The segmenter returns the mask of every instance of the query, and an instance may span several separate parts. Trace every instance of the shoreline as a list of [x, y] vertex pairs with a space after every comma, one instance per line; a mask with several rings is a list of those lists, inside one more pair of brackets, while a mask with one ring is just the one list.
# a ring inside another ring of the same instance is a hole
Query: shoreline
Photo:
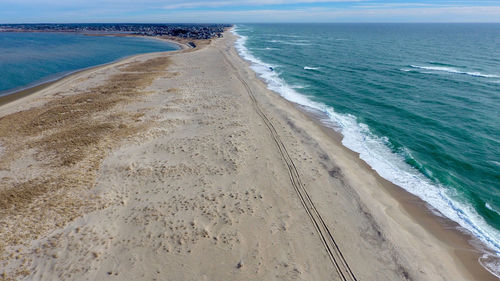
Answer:
[[[486, 255], [489, 258], [493, 257], [494, 261], [500, 261], [500, 257], [497, 257], [492, 249], [481, 241], [475, 236], [456, 222], [444, 216], [422, 199], [394, 183], [381, 177], [370, 165], [360, 158], [359, 153], [352, 150], [342, 144], [343, 135], [322, 121], [325, 117], [322, 112], [314, 112], [317, 110], [291, 101], [281, 96], [281, 94], [268, 89], [279, 98], [288, 103], [313, 121], [319, 127], [347, 153], [351, 154], [365, 169], [373, 173], [387, 193], [399, 202], [403, 210], [408, 213], [410, 217], [443, 243], [449, 247], [456, 257], [457, 261], [465, 267], [467, 271], [480, 280], [500, 280], [499, 272], [495, 272], [482, 262]], [[267, 88], [267, 83], [261, 79], [259, 74], [252, 69], [251, 71], [255, 73], [255, 77]], [[239, 58], [245, 62], [248, 68], [251, 69], [252, 62], [240, 56], [238, 51]]]
[[[24, 278], [46, 280], [64, 279], [71, 280], [93, 279], [100, 280], [115, 276], [127, 280], [151, 279], [164, 280], [292, 280], [342, 280], [333, 262], [341, 257], [359, 280], [497, 280], [477, 263], [477, 254], [455, 229], [449, 230], [411, 194], [383, 179], [353, 152], [342, 145], [341, 136], [323, 125], [315, 116], [270, 90], [234, 49], [234, 36], [227, 33], [226, 39], [214, 40], [207, 46], [191, 51], [175, 51], [142, 54], [62, 79], [39, 91], [24, 103], [3, 105], [0, 120], [6, 115], [47, 102], [58, 115], [60, 106], [49, 103], [81, 94], [118, 74], [124, 77], [115, 84], [103, 85], [106, 91], [115, 89], [136, 75], [137, 69], [151, 71], [142, 77], [127, 103], [121, 103], [118, 93], [115, 107], [92, 106], [93, 100], [101, 95], [85, 96], [65, 105], [72, 112], [87, 109], [102, 122], [119, 130], [135, 124], [147, 128], [135, 132], [132, 139], [119, 135], [98, 146], [98, 152], [107, 154], [99, 159], [89, 153], [81, 154], [99, 162], [94, 185], [78, 191], [77, 199], [89, 193], [108, 203], [62, 224], [57, 224], [27, 245], [15, 243], [7, 265], [0, 263], [8, 274], [24, 268], [19, 274]], [[26, 150], [13, 159], [29, 160], [16, 162], [12, 169], [1, 173], [23, 172], [29, 175], [50, 171], [38, 155], [37, 159], [25, 158], [33, 152]], [[313, 206], [312, 214], [298, 198], [305, 193]], [[59, 122], [60, 126], [42, 132], [50, 135], [55, 130], [67, 130], [73, 125]], [[328, 257], [332, 238], [339, 252]], [[324, 223], [322, 228], [313, 227], [319, 218]], [[87, 125], [89, 119], [84, 115], [78, 121]], [[149, 69], [160, 58], [160, 68]], [[40, 202], [51, 202], [50, 193]], [[43, 223], [36, 220], [29, 221], [39, 227]], [[436, 235], [429, 227], [439, 229]], [[63, 194], [76, 192], [66, 189]], [[331, 238], [324, 236], [325, 228]], [[14, 216], [13, 226], [19, 223]], [[30, 210], [25, 216], [34, 216]]]
[[[87, 71], [94, 70], [114, 64], [124, 60], [145, 54], [150, 54], [148, 53], [139, 53], [119, 58], [110, 62], [74, 70], [59, 74], [53, 74], [54, 78], [47, 77], [39, 82], [32, 83], [25, 86], [21, 86], [16, 89], [7, 90], [2, 94], [0, 96], [0, 106], [7, 104], [47, 88], [54, 84], [63, 80]], [[128, 35], [122, 37], [133, 37], [146, 38], [152, 40], [158, 40], [170, 43], [175, 45], [180, 49], [164, 52], [179, 52], [190, 48], [191, 47], [181, 42], [157, 37], [139, 36], [132, 36]], [[60, 32], [63, 33], [76, 33], [78, 32]], [[25, 31], [24, 33], [37, 33], [33, 32]], [[114, 35], [102, 35], [105, 36], [117, 36], [113, 34]], [[152, 52], [155, 53], [164, 53], [162, 52]], [[80, 34], [87, 34], [81, 33], [77, 33]]]
[[401, 204], [403, 210], [407, 212], [411, 218], [427, 230], [435, 237], [448, 246], [456, 255], [457, 261], [463, 265], [472, 275], [480, 280], [497, 280], [500, 278], [486, 266], [482, 264], [482, 260], [485, 254], [490, 255], [494, 255], [491, 249], [466, 229], [461, 226], [456, 222], [442, 215], [425, 201], [401, 187], [383, 178], [368, 164], [359, 157], [359, 153], [355, 152], [344, 146], [341, 142], [343, 137], [341, 133], [337, 132], [332, 128], [323, 123], [319, 114], [313, 113], [302, 105], [291, 102], [290, 103], [306, 115], [320, 127], [348, 153], [357, 159], [365, 169], [372, 171], [386, 191]]

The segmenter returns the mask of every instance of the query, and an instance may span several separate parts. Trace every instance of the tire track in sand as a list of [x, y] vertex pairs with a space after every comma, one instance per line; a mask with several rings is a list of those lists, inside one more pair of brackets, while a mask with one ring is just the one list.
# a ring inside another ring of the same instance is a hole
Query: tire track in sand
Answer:
[[357, 281], [357, 279], [349, 266], [333, 236], [314, 204], [301, 180], [300, 176], [296, 167], [285, 146], [281, 140], [274, 126], [257, 101], [251, 89], [245, 80], [241, 76], [237, 69], [227, 57], [223, 51], [219, 50], [224, 60], [234, 71], [235, 76], [243, 85], [246, 91], [249, 96], [256, 111], [263, 121], [269, 130], [288, 169], [291, 183], [304, 208], [312, 222], [337, 272], [341, 280], [348, 281]]

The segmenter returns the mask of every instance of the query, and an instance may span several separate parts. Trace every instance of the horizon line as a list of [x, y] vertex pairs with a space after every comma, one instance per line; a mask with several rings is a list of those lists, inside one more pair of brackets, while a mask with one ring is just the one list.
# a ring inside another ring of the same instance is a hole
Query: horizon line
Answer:
[[10, 24], [14, 25], [31, 24], [194, 24], [227, 24], [231, 25], [244, 24], [500, 24], [500, 22], [456, 22], [452, 21], [448, 22], [434, 22], [430, 21], [414, 22], [390, 21], [386, 22], [352, 21], [324, 22], [284, 22], [241, 22], [237, 23], [227, 22], [126, 22], [122, 22], [119, 21], [115, 22], [17, 22], [0, 22], [0, 25], [6, 25]]

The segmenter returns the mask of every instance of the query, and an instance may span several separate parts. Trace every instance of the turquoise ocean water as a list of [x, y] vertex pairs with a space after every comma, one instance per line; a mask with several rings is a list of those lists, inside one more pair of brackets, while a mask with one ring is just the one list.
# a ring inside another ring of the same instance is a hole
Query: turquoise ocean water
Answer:
[[500, 24], [317, 24], [259, 25], [239, 24], [234, 31], [242, 37], [235, 44], [241, 56], [251, 62], [253, 68], [270, 88], [287, 99], [324, 113], [328, 117], [321, 121], [343, 134], [343, 145], [354, 151], [383, 177], [420, 197], [443, 215], [455, 221], [475, 235], [499, 254], [500, 250]]
[[133, 37], [108, 37], [86, 36], [82, 34], [66, 33], [0, 33], [0, 95], [5, 94], [23, 88], [58, 78], [73, 71], [114, 61], [121, 58], [136, 54], [143, 53], [176, 50], [177, 46], [170, 43], [152, 39]]

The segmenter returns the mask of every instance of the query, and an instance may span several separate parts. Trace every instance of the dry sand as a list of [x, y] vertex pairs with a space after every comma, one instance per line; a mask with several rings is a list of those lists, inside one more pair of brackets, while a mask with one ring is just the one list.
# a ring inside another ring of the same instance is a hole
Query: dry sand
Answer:
[[139, 55], [113, 64], [81, 72], [51, 85], [33, 94], [0, 107], [0, 278], [9, 280], [268, 280], [495, 280], [492, 276], [477, 264], [478, 254], [467, 242], [465, 237], [439, 223], [431, 230], [436, 219], [414, 204], [417, 200], [381, 179], [353, 153], [342, 147], [338, 139], [306, 114], [268, 90], [234, 51], [234, 36], [226, 32], [224, 39], [215, 40], [202, 48], [174, 52]]

